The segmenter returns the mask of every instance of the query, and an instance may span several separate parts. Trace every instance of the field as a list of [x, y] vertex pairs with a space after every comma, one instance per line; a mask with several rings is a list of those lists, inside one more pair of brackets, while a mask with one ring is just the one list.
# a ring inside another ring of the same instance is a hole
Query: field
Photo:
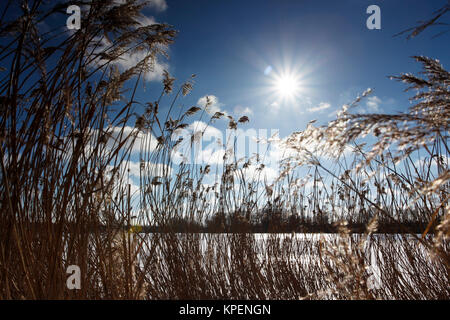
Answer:
[[[189, 151], [215, 121], [225, 121], [230, 132], [236, 132], [252, 119], [244, 115], [235, 117], [220, 111], [208, 115], [209, 99], [204, 106], [186, 107], [178, 103], [194, 89], [194, 75], [177, 88], [172, 76], [164, 70], [159, 100], [139, 101], [136, 93], [156, 56], [165, 54], [178, 33], [165, 23], [141, 26], [136, 22], [142, 8], [139, 1], [128, 1], [117, 11], [110, 0], [91, 3], [89, 19], [83, 21], [83, 32], [53, 30], [41, 35], [36, 24], [46, 15], [60, 12], [65, 6], [46, 7], [36, 0], [13, 19], [1, 18], [0, 77], [0, 299], [450, 299], [450, 218], [449, 189], [450, 73], [436, 60], [421, 56], [414, 57], [423, 72], [416, 75], [408, 73], [393, 77], [415, 91], [408, 112], [392, 114], [358, 114], [351, 111], [372, 94], [370, 89], [345, 106], [325, 126], [311, 123], [286, 137], [261, 141], [266, 151], [240, 158], [237, 154], [235, 140], [223, 141], [223, 157], [213, 165], [179, 159], [180, 150]], [[263, 174], [269, 169], [263, 157], [272, 147], [283, 151], [274, 179], [269, 181]], [[67, 268], [72, 265], [80, 266], [81, 289], [70, 290], [67, 285]], [[144, 53], [139, 61], [125, 71], [114, 64], [130, 51]], [[195, 119], [207, 125], [181, 139], [173, 139]], [[137, 172], [138, 186], [131, 181], [132, 172]], [[103, 35], [109, 37], [109, 46], [105, 46]]]

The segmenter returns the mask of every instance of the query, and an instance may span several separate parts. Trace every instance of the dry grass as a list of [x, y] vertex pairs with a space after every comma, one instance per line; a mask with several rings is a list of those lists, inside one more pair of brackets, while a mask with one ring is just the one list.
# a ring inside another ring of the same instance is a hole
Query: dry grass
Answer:
[[[248, 178], [243, 172], [250, 160], [239, 161], [231, 153], [215, 168], [184, 163], [175, 166], [171, 154], [179, 142], [171, 140], [173, 131], [185, 127], [194, 113], [206, 117], [205, 110], [197, 107], [184, 110], [176, 107], [176, 101], [192, 89], [193, 80], [189, 79], [174, 95], [167, 113], [161, 113], [161, 106], [173, 90], [174, 80], [165, 72], [161, 97], [155, 102], [146, 102], [145, 113], [134, 114], [135, 93], [144, 73], [150, 70], [155, 56], [174, 40], [175, 32], [167, 25], [139, 26], [136, 21], [142, 6], [136, 1], [127, 1], [118, 11], [109, 0], [92, 2], [88, 20], [83, 20], [83, 32], [66, 34], [58, 29], [42, 34], [37, 28], [37, 22], [44, 18], [41, 1], [34, 1], [14, 20], [1, 22], [0, 61], [9, 67], [0, 73], [0, 154], [1, 160], [0, 213], [0, 299], [394, 299], [449, 299], [449, 220], [448, 189], [450, 176], [448, 166], [449, 98], [450, 75], [436, 61], [422, 57], [416, 57], [424, 66], [425, 80], [408, 74], [398, 78], [418, 89], [416, 104], [404, 115], [355, 115], [350, 112], [352, 105], [344, 107], [336, 120], [323, 127], [308, 126], [305, 131], [294, 133], [282, 142], [290, 152], [283, 162], [280, 178], [270, 185], [258, 177]], [[249, 233], [251, 221], [262, 212], [268, 213], [271, 231], [277, 231], [277, 221], [293, 215], [301, 222], [311, 218], [336, 224], [340, 234], [277, 234], [256, 235]], [[154, 224], [165, 232], [148, 234], [133, 232], [132, 196], [125, 166], [139, 136], [141, 169], [138, 223]], [[175, 233], [173, 220], [186, 218], [188, 231], [198, 223], [207, 221], [220, 232], [229, 224], [239, 233]], [[114, 63], [126, 52], [135, 50], [148, 53], [137, 65], [127, 70], [119, 70]], [[82, 289], [70, 291], [66, 287], [66, 267], [72, 264], [81, 266]], [[381, 223], [401, 226], [404, 233], [395, 235], [373, 234]], [[304, 145], [327, 143], [330, 152], [328, 161]], [[422, 236], [409, 232], [406, 221], [416, 221], [428, 227]], [[211, 120], [224, 118], [232, 129], [249, 118], [234, 119], [217, 112]], [[351, 234], [345, 222], [367, 224], [365, 234]], [[372, 147], [357, 144], [359, 137], [373, 133], [378, 139]], [[217, 183], [211, 187], [202, 183], [207, 173], [216, 173]], [[99, 40], [105, 34], [111, 39], [111, 48], [98, 48]], [[258, 157], [250, 161], [262, 170], [264, 162]], [[299, 167], [310, 169], [311, 176], [300, 176]], [[127, 126], [134, 119], [135, 128]], [[46, 12], [52, 15], [61, 8]], [[313, 188], [306, 187], [309, 178]], [[352, 152], [343, 153], [351, 145]]]

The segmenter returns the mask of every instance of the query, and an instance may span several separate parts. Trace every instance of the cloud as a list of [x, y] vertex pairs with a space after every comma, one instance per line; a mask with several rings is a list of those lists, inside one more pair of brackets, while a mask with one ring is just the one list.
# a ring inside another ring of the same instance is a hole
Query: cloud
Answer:
[[337, 109], [333, 111], [328, 113], [328, 117], [336, 117], [338, 113], [341, 109]]
[[140, 16], [137, 20], [141, 25], [143, 27], [149, 26], [157, 23], [154, 17]]
[[[135, 66], [147, 56], [148, 52], [145, 50], [141, 51], [137, 50], [128, 50], [120, 56], [120, 58], [111, 63], [118, 66], [120, 71], [125, 71]], [[163, 78], [163, 74], [164, 70], [169, 70], [169, 64], [161, 59], [165, 58], [160, 54], [155, 56], [151, 62], [151, 68], [143, 75], [147, 81], [161, 81]], [[93, 53], [99, 53], [104, 51], [108, 52], [114, 45], [105, 37], [98, 37], [94, 40], [96, 43], [95, 48]], [[141, 16], [136, 19], [142, 28], [148, 26], [158, 23], [153, 16]], [[164, 0], [152, 0], [149, 5], [160, 9], [167, 8]], [[159, 45], [158, 48], [162, 51], [168, 53], [170, 47], [163, 45]], [[101, 65], [105, 63], [106, 61], [100, 58], [90, 63]], [[116, 0], [116, 5], [124, 4], [124, 0]]]
[[[137, 134], [132, 147], [131, 148], [131, 153], [139, 153], [141, 150], [141, 146], [144, 145], [145, 147], [143, 150], [144, 153], [153, 151], [157, 148], [158, 144], [157, 139], [150, 133], [137, 132], [137, 129], [126, 125], [123, 129], [123, 138], [133, 133]], [[108, 143], [119, 139], [119, 137], [122, 127], [114, 127], [111, 134], [111, 138], [109, 139]], [[130, 144], [132, 141], [130, 139]], [[128, 145], [126, 144], [125, 148]]]
[[[138, 132], [135, 128], [128, 126], [120, 127], [115, 126], [103, 131], [104, 136], [100, 138], [106, 138], [103, 144], [106, 150], [113, 150], [117, 149], [121, 142], [125, 140], [129, 136], [130, 136], [121, 148], [121, 150], [129, 150], [131, 154], [139, 154], [142, 147], [142, 152], [149, 153], [157, 149], [158, 143], [155, 137], [150, 133]], [[87, 155], [93, 154], [91, 153], [95, 151], [95, 146], [99, 143], [99, 131], [94, 128], [90, 134], [89, 142], [86, 146], [85, 151]], [[135, 139], [134, 137], [129, 135], [135, 135]]]
[[322, 102], [316, 107], [312, 107], [307, 109], [308, 112], [315, 112], [322, 111], [331, 107], [331, 105], [330, 103]]
[[[362, 114], [379, 113], [383, 112], [383, 109], [379, 106], [382, 104], [388, 105], [392, 105], [395, 104], [395, 99], [391, 98], [388, 99], [383, 101], [378, 97], [376, 96], [370, 96], [364, 101], [366, 101], [365, 105], [358, 105], [354, 107], [353, 111], [358, 114]], [[335, 117], [341, 109], [338, 109], [331, 112], [328, 115], [328, 117]]]
[[121, 177], [127, 177], [126, 184], [130, 184], [130, 193], [132, 201], [132, 205], [136, 204], [137, 205], [139, 201], [141, 188], [140, 183], [141, 172], [143, 177], [151, 180], [155, 177], [169, 178], [174, 172], [173, 168], [169, 165], [160, 163], [146, 162], [127, 161], [121, 163], [116, 167], [112, 165], [107, 165], [106, 178], [111, 179], [113, 171], [118, 173]]
[[[122, 55], [114, 64], [118, 66], [121, 71], [124, 71], [136, 65], [141, 61], [147, 56], [147, 52], [143, 51], [136, 51], [138, 52], [129, 53], [127, 52]], [[161, 81], [163, 78], [163, 74], [164, 70], [169, 70], [169, 66], [167, 62], [161, 61], [161, 57], [158, 56], [157, 55], [151, 63], [151, 67], [149, 71], [145, 73], [145, 79], [148, 81]], [[151, 18], [145, 17], [140, 20], [144, 27], [146, 25], [156, 23]], [[165, 46], [164, 50], [166, 51], [169, 49]]]
[[320, 160], [335, 159], [343, 154], [350, 155], [354, 148], [348, 144], [342, 144], [338, 142], [330, 142], [326, 137], [325, 129], [321, 127], [315, 127], [310, 123], [305, 130], [292, 133], [292, 134], [280, 140], [281, 149], [284, 153], [282, 158], [286, 159], [287, 157], [298, 164], [311, 164], [316, 159]]
[[371, 96], [366, 99], [366, 103], [365, 106], [358, 106], [354, 109], [356, 113], [365, 114], [374, 113], [378, 113], [384, 111], [379, 107], [382, 103], [382, 101], [379, 97], [375, 96]]
[[381, 99], [376, 96], [370, 96], [372, 97], [368, 97], [366, 104], [367, 108], [367, 111], [371, 113], [380, 112], [381, 110], [382, 109], [378, 106], [382, 103]]
[[193, 121], [187, 128], [188, 130], [194, 134], [201, 132], [203, 133], [203, 140], [209, 140], [214, 137], [217, 138], [222, 138], [223, 135], [221, 131], [213, 126], [206, 123], [202, 121]]
[[158, 176], [169, 177], [173, 172], [172, 167], [166, 164], [149, 162], [138, 162], [130, 161], [125, 164], [131, 177], [138, 178], [140, 177], [141, 169], [143, 175], [151, 177]]
[[275, 168], [267, 166], [262, 166], [259, 164], [251, 164], [247, 167], [242, 169], [242, 173], [243, 173], [246, 181], [265, 181], [270, 184], [271, 183], [278, 177], [278, 170]]
[[165, 0], [150, 0], [148, 6], [155, 9], [159, 11], [163, 11], [167, 9], [167, 4]]
[[[168, 8], [167, 4], [165, 0], [141, 0], [137, 1], [138, 4], [142, 3], [147, 2], [147, 7], [152, 8], [158, 11], [163, 11], [167, 9]], [[120, 5], [125, 4], [127, 0], [114, 0], [113, 2], [113, 6], [117, 6]]]
[[[135, 66], [145, 58], [148, 53], [144, 51], [139, 51], [131, 52], [131, 49], [129, 52], [125, 52], [116, 60], [110, 63], [117, 66], [121, 72], [129, 69]], [[145, 74], [145, 79], [148, 81], [161, 81], [163, 78], [163, 71], [169, 69], [169, 64], [161, 60], [161, 56], [155, 56], [151, 64], [151, 68]], [[100, 37], [96, 39], [96, 45], [93, 53], [96, 54], [106, 51], [107, 53], [109, 48], [113, 47], [112, 43], [105, 37]], [[150, 24], [157, 23], [150, 17], [143, 17], [138, 20], [144, 26]], [[89, 63], [100, 66], [106, 63], [108, 61], [98, 58]], [[167, 52], [169, 47], [161, 45], [161, 49]]]
[[280, 109], [280, 103], [276, 101], [275, 101], [269, 104], [269, 110], [273, 113], [277, 113]]
[[[155, 58], [154, 63], [153, 61], [151, 71], [145, 74], [145, 79], [148, 81], [161, 81], [163, 78], [163, 74], [164, 70], [170, 69], [168, 63], [161, 61], [160, 58]], [[138, 63], [145, 58], [146, 54], [145, 52], [138, 52], [136, 53], [123, 55], [121, 60], [116, 64], [124, 70], [130, 68]]]
[[434, 157], [431, 159], [427, 157], [421, 157], [414, 161], [414, 164], [420, 172], [428, 172], [428, 170], [435, 176], [439, 175], [438, 174], [438, 161], [444, 169], [449, 168], [450, 161], [450, 157], [446, 155], [441, 155], [440, 158], [436, 157]]
[[172, 136], [172, 140], [175, 141], [182, 139], [171, 152], [172, 160], [178, 164], [182, 162], [189, 163], [192, 161], [195, 163], [201, 163], [205, 160], [207, 164], [211, 161], [214, 163], [218, 161], [214, 160], [207, 160], [212, 157], [216, 159], [223, 156], [215, 153], [215, 151], [221, 149], [222, 147], [224, 136], [220, 130], [202, 121], [194, 121], [185, 128], [183, 129], [176, 130]]
[[236, 105], [233, 110], [234, 114], [238, 116], [251, 115], [253, 115], [253, 110], [252, 110], [248, 107], [244, 107], [240, 105]]
[[202, 97], [197, 101], [197, 105], [205, 109], [210, 115], [214, 115], [217, 112], [221, 111], [221, 107], [224, 105], [218, 101], [220, 100], [215, 96], [213, 95], [206, 95]]
[[[276, 100], [271, 102], [267, 105], [268, 111], [277, 115], [282, 109], [285, 114], [289, 113], [293, 114], [303, 114], [307, 111], [314, 111], [313, 107], [313, 103], [311, 97], [305, 95], [301, 95], [303, 96], [296, 97], [292, 100], [293, 99], [284, 100], [286, 99]], [[320, 103], [320, 107], [324, 109], [325, 103]]]
[[202, 150], [198, 160], [199, 162], [211, 165], [216, 164], [220, 164], [224, 162], [225, 149], [221, 148], [216, 148], [209, 146]]

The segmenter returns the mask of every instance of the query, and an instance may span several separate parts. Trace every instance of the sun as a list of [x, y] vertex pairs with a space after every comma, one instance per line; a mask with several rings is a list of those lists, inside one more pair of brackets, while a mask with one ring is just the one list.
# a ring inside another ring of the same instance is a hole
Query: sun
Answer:
[[284, 75], [278, 78], [276, 82], [276, 89], [279, 94], [283, 97], [287, 97], [295, 95], [298, 90], [299, 85], [297, 81], [293, 76], [289, 75]]
[[288, 72], [274, 76], [273, 81], [273, 88], [276, 93], [280, 97], [284, 99], [291, 99], [297, 97], [300, 91], [300, 84], [299, 77], [292, 73], [286, 73]]
[[311, 79], [309, 78], [310, 72], [309, 67], [304, 63], [296, 62], [298, 63], [286, 62], [273, 66], [269, 65], [264, 70], [264, 85], [261, 87], [260, 94], [265, 96], [270, 100], [269, 105], [274, 104], [281, 106], [286, 106], [290, 107], [294, 106], [298, 106], [300, 102], [308, 100], [311, 93]]

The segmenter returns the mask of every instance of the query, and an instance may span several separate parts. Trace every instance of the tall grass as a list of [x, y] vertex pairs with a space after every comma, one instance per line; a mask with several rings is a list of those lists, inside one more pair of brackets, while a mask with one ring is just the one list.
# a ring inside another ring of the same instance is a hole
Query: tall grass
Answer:
[[[368, 92], [340, 112], [336, 120], [323, 127], [309, 126], [278, 142], [288, 153], [280, 165], [280, 177], [271, 183], [263, 179], [264, 157], [260, 155], [247, 159], [236, 159], [232, 142], [226, 142], [224, 161], [216, 166], [174, 162], [173, 154], [181, 143], [194, 143], [207, 129], [184, 140], [171, 139], [177, 130], [184, 129], [195, 114], [206, 121], [225, 120], [232, 131], [249, 118], [236, 119], [219, 112], [208, 119], [207, 107], [180, 108], [177, 102], [193, 88], [193, 78], [187, 81], [174, 93], [174, 80], [166, 71], [162, 82], [163, 88], [158, 101], [137, 102], [135, 93], [145, 73], [151, 71], [154, 60], [174, 40], [175, 30], [164, 24], [145, 26], [139, 24], [142, 1], [128, 1], [119, 5], [113, 0], [93, 1], [87, 8], [82, 31], [71, 33], [57, 29], [41, 33], [37, 24], [47, 16], [59, 12], [64, 6], [49, 8], [37, 0], [22, 6], [18, 16], [2, 14], [0, 60], [8, 67], [0, 73], [1, 116], [0, 257], [0, 299], [441, 299], [449, 299], [449, 248], [448, 161], [449, 73], [436, 61], [423, 57], [415, 58], [424, 65], [424, 79], [408, 74], [397, 77], [420, 91], [413, 98], [417, 103], [405, 114], [352, 114], [351, 110]], [[140, 187], [136, 211], [126, 166], [135, 147], [139, 148]], [[305, 227], [310, 222], [332, 227], [335, 234], [317, 233], [278, 233], [285, 222]], [[73, 264], [80, 266], [82, 278], [80, 291], [66, 288], [66, 267]], [[142, 60], [127, 70], [118, 69], [117, 61], [128, 52], [145, 52]], [[257, 235], [251, 233], [255, 221], [265, 223], [271, 234]], [[358, 139], [372, 133], [378, 141], [372, 146], [363, 146]], [[392, 235], [375, 234], [384, 224], [402, 232]], [[143, 233], [135, 224], [145, 224], [157, 227], [159, 232]], [[215, 185], [203, 183], [208, 174], [215, 175]], [[421, 225], [421, 235], [411, 228], [410, 222]], [[245, 171], [251, 164], [257, 168], [251, 177]], [[212, 233], [198, 233], [200, 227], [206, 224]], [[350, 232], [353, 225], [361, 226], [357, 235]], [[138, 114], [135, 107], [144, 104], [145, 110]], [[324, 146], [328, 152], [322, 155], [316, 151]], [[109, 38], [111, 46], [104, 46], [104, 36]]]

